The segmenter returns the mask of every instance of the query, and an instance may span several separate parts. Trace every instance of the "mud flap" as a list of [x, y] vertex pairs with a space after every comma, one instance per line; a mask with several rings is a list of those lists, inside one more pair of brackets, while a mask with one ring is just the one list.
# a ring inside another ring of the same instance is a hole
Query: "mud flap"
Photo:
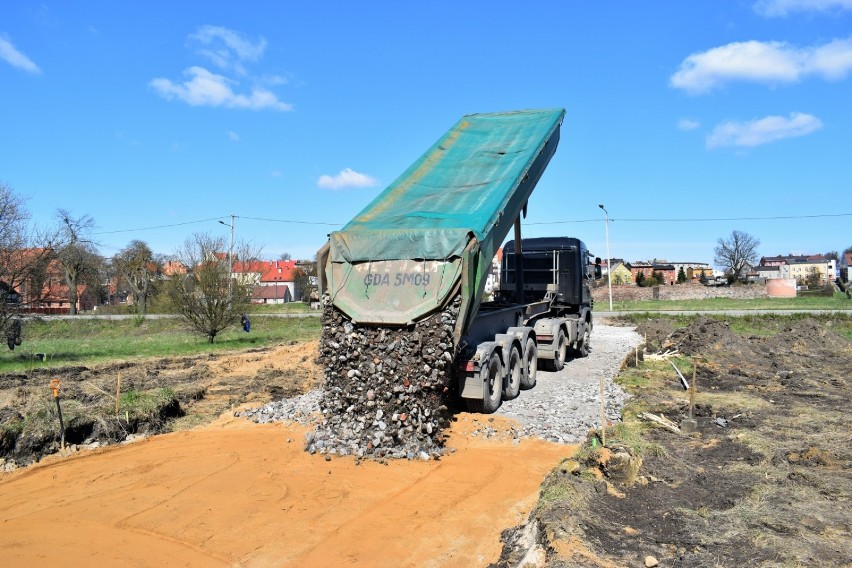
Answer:
[[479, 372], [471, 374], [466, 373], [459, 378], [460, 384], [460, 394], [461, 398], [480, 400], [484, 398], [484, 384], [480, 376]]

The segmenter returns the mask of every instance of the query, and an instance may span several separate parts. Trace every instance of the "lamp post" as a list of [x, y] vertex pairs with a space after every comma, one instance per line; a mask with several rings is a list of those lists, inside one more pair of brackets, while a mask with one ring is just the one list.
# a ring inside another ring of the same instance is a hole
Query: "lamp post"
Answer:
[[606, 240], [607, 262], [607, 273], [609, 297], [609, 312], [613, 311], [612, 289], [611, 282], [611, 259], [609, 242], [608, 231], [608, 225], [609, 221], [608, 217], [608, 213], [603, 204], [599, 204], [599, 208], [603, 210], [605, 214], [605, 232]]
[[[235, 214], [230, 214], [230, 244], [228, 256], [228, 298], [230, 303], [232, 296], [232, 281], [233, 259], [234, 235], [234, 224]], [[222, 225], [228, 226], [228, 224], [221, 220], [217, 221]]]

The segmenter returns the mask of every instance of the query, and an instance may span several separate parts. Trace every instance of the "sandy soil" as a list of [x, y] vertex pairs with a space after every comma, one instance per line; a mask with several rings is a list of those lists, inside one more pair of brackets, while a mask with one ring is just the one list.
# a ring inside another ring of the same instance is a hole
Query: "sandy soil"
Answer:
[[303, 451], [304, 428], [294, 425], [258, 425], [242, 419], [223, 418], [203, 428], [151, 437], [135, 443], [46, 459], [34, 466], [5, 475], [0, 482], [0, 566], [89, 566], [94, 565], [169, 566], [483, 566], [500, 558], [500, 531], [524, 520], [535, 503], [542, 477], [574, 449], [533, 439], [513, 443], [511, 437], [487, 439], [466, 435], [490, 419], [492, 427], [509, 430], [510, 420], [461, 413], [450, 431], [450, 446], [458, 450], [440, 461], [376, 463], [341, 458], [329, 460]]

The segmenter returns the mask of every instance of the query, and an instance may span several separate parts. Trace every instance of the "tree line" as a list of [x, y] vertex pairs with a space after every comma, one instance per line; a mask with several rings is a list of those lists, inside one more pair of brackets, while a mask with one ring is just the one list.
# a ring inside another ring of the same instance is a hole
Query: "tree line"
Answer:
[[[0, 181], [0, 330], [5, 332], [10, 348], [20, 344], [21, 314], [56, 298], [55, 292], [60, 287], [67, 296], [68, 314], [76, 315], [80, 289], [84, 286], [95, 294], [97, 304], [111, 303], [115, 295], [129, 299], [135, 314], [144, 319], [153, 297], [162, 303], [164, 309], [180, 315], [191, 328], [205, 336], [211, 344], [221, 331], [244, 322], [251, 309], [252, 282], [244, 278], [234, 278], [232, 271], [234, 266], [258, 260], [260, 250], [242, 241], [228, 246], [224, 239], [205, 233], [192, 234], [172, 256], [155, 254], [145, 241], [134, 240], [110, 258], [101, 256], [92, 237], [95, 221], [88, 215], [76, 216], [66, 209], [58, 209], [52, 224], [47, 227], [35, 227], [23, 199], [6, 184]], [[315, 280], [315, 266], [309, 264], [298, 272], [298, 281], [308, 299], [311, 295]], [[182, 268], [166, 277], [163, 270], [169, 260]]]

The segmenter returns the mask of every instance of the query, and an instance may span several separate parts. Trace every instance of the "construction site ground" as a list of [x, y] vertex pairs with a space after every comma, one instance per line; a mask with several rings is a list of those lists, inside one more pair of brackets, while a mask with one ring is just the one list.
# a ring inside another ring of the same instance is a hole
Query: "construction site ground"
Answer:
[[[681, 367], [699, 353], [696, 433], [678, 433], [639, 422], [639, 411], [663, 415], [678, 424], [687, 410], [687, 398], [666, 359], [629, 364], [635, 353], [625, 353], [622, 379], [634, 397], [624, 430], [612, 429], [607, 449], [556, 444], [531, 438], [515, 439], [511, 420], [459, 412], [449, 431], [450, 454], [438, 461], [375, 461], [313, 455], [304, 452], [305, 427], [289, 423], [259, 425], [233, 415], [236, 408], [300, 393], [317, 386], [322, 372], [315, 366], [316, 342], [210, 356], [180, 358], [0, 377], [0, 423], [9, 464], [21, 466], [0, 476], [0, 565], [266, 566], [455, 566], [520, 565], [528, 560], [551, 566], [640, 566], [652, 555], [664, 566], [721, 566], [757, 563], [784, 565], [849, 565], [851, 479], [848, 408], [851, 352], [848, 316], [833, 318], [772, 318], [740, 328], [713, 320], [651, 319], [638, 323], [652, 353], [678, 352]], [[62, 378], [62, 395], [77, 401], [65, 453], [57, 450], [48, 380]], [[634, 484], [622, 484], [606, 462], [623, 444], [643, 459]], [[132, 388], [137, 406], [121, 396], [123, 414], [114, 412], [116, 381], [121, 371], [124, 394]], [[592, 343], [608, 341], [604, 334], [596, 334]]]

